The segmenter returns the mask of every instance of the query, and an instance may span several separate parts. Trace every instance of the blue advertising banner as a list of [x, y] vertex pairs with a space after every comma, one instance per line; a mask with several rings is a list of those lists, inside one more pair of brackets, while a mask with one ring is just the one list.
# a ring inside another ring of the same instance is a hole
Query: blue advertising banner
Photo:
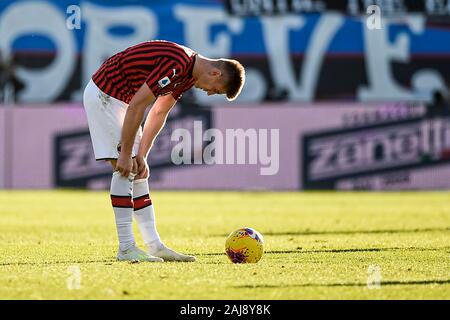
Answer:
[[303, 155], [303, 185], [305, 189], [384, 189], [399, 188], [412, 185], [411, 171], [427, 168], [436, 168], [442, 165], [447, 168], [450, 162], [450, 118], [446, 116], [436, 116], [434, 117], [419, 117], [393, 122], [382, 122], [374, 125], [351, 128], [342, 128], [306, 134], [302, 137]]

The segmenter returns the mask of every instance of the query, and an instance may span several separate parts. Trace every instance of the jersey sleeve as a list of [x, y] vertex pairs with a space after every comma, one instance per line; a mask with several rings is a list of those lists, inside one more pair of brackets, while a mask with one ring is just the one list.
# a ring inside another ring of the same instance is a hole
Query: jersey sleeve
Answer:
[[189, 80], [191, 81], [186, 81], [175, 87], [175, 88], [172, 93], [172, 95], [175, 100], [179, 100], [182, 96], [182, 94], [191, 88], [194, 84], [194, 80]]

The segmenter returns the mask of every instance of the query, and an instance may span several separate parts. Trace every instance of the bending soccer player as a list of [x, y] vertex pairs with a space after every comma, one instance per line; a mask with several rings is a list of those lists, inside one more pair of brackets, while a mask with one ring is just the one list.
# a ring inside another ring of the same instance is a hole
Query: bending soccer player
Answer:
[[[158, 40], [145, 42], [131, 47], [110, 57], [92, 77], [84, 92], [83, 101], [86, 112], [96, 160], [105, 160], [111, 163], [113, 170], [110, 192], [119, 241], [118, 260], [131, 260], [159, 262], [166, 261], [195, 261], [195, 257], [179, 253], [167, 247], [161, 240], [155, 225], [155, 216], [148, 185], [149, 170], [146, 159], [158, 134], [163, 127], [169, 112], [184, 92], [194, 86], [203, 90], [209, 95], [216, 94], [224, 94], [230, 102], [239, 95], [245, 80], [245, 70], [238, 61], [227, 59], [209, 59], [184, 46], [171, 42]], [[132, 228], [133, 213], [147, 248], [144, 252], [136, 246]], [[152, 103], [151, 108], [147, 115], [143, 132], [141, 126], [146, 110]]]

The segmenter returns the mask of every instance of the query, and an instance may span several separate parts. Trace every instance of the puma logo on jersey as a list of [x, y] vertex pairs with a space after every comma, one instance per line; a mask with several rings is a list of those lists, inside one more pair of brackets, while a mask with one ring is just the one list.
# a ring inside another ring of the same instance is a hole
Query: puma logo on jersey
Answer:
[[160, 88], [164, 88], [165, 87], [171, 83], [170, 78], [169, 80], [168, 76], [165, 76], [165, 77], [159, 80], [158, 83], [158, 84]]

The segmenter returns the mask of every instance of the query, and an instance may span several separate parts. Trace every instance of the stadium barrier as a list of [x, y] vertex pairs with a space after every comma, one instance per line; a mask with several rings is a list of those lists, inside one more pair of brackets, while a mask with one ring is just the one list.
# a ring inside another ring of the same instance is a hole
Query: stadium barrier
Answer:
[[[151, 187], [157, 189], [198, 189], [279, 190], [317, 189], [436, 189], [449, 187], [450, 161], [450, 118], [445, 115], [428, 116], [424, 105], [340, 103], [301, 105], [290, 103], [268, 103], [260, 105], [245, 104], [217, 105], [213, 107], [194, 108], [180, 105], [174, 110], [150, 153]], [[83, 107], [78, 104], [60, 104], [56, 105], [1, 107], [0, 112], [0, 150], [2, 157], [0, 168], [0, 187], [17, 189], [30, 188], [74, 187], [100, 189], [109, 187], [110, 165], [95, 161]]]

